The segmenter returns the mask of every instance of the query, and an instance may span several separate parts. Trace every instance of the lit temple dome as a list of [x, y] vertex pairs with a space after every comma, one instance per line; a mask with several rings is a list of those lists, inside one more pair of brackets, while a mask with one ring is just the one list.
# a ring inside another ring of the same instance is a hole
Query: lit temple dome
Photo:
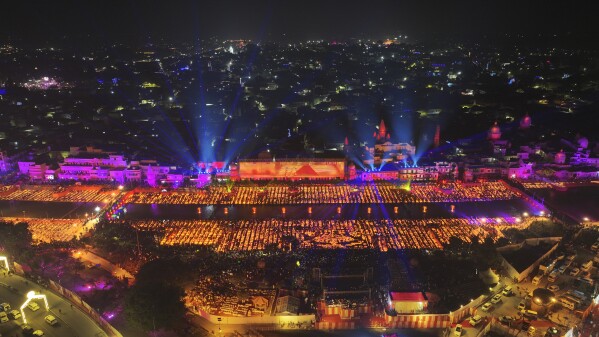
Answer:
[[527, 114], [521, 119], [520, 124], [520, 128], [522, 129], [526, 129], [530, 127], [531, 125], [531, 117]]
[[588, 147], [589, 142], [587, 138], [585, 137], [580, 137], [577, 142], [579, 147], [585, 149], [589, 148]]
[[377, 141], [383, 142], [386, 140], [390, 139], [390, 135], [387, 131], [386, 126], [383, 120], [381, 120], [379, 127], [379, 131], [374, 133], [374, 137], [375, 137]]
[[501, 137], [501, 130], [496, 121], [493, 126], [491, 128], [488, 133], [488, 139], [494, 141], [499, 140]]

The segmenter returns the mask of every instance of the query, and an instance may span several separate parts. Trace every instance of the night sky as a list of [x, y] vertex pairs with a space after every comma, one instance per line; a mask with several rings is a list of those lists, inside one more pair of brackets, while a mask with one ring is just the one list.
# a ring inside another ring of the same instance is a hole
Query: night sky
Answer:
[[22, 1], [3, 1], [0, 11], [0, 40], [11, 39], [35, 43], [82, 39], [101, 42], [150, 42], [165, 39], [177, 42], [215, 36], [221, 38], [246, 38], [261, 40], [343, 39], [350, 37], [382, 38], [396, 34], [406, 34], [420, 40], [442, 37], [482, 37], [487, 34], [498, 35], [506, 33], [539, 34], [559, 34], [580, 43], [592, 45], [591, 37], [599, 31], [591, 1], [573, 1], [563, 2], [514, 0], [502, 1], [432, 1], [428, 0], [412, 1], [388, 0], [349, 1], [332, 0], [272, 1], [263, 0], [253, 1], [214, 0], [210, 1], [174, 0], [164, 1], [150, 0], [136, 1], [132, 0], [106, 1], [84, 0]]

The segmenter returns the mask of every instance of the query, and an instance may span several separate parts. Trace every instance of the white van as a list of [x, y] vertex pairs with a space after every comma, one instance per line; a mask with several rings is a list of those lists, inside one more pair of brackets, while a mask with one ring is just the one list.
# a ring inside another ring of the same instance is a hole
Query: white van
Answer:
[[502, 295], [504, 296], [508, 296], [512, 294], [512, 287], [510, 286], [506, 286], [502, 291]]
[[542, 276], [538, 275], [534, 277], [532, 281], [532, 284], [536, 286], [536, 284], [537, 286], [542, 278]]
[[559, 275], [557, 271], [554, 271], [550, 273], [548, 277], [548, 281], [551, 282], [555, 282], [557, 280], [558, 276]]

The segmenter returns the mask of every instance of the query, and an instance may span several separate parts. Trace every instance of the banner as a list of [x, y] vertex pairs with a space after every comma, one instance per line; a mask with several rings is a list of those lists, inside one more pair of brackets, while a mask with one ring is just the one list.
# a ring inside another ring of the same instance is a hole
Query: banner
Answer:
[[343, 160], [335, 161], [336, 160], [324, 161], [311, 161], [308, 160], [304, 161], [241, 161], [239, 164], [239, 174], [241, 179], [334, 179], [343, 179], [345, 175], [345, 164]]

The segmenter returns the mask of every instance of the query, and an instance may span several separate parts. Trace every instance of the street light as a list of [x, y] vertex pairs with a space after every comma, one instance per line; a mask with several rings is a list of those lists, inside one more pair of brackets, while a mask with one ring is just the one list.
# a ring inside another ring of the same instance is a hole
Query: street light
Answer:
[[27, 299], [20, 308], [21, 314], [22, 315], [24, 324], [27, 324], [27, 322], [24, 309], [29, 303], [30, 302], [35, 299], [43, 299], [45, 306], [47, 312], [49, 309], [48, 301], [47, 300], [46, 295], [40, 294], [36, 294], [35, 291], [30, 291], [26, 294], [27, 298]]
[[6, 267], [7, 271], [10, 271], [9, 265], [7, 257], [3, 256], [0, 256], [0, 261], [4, 261], [5, 269]]

